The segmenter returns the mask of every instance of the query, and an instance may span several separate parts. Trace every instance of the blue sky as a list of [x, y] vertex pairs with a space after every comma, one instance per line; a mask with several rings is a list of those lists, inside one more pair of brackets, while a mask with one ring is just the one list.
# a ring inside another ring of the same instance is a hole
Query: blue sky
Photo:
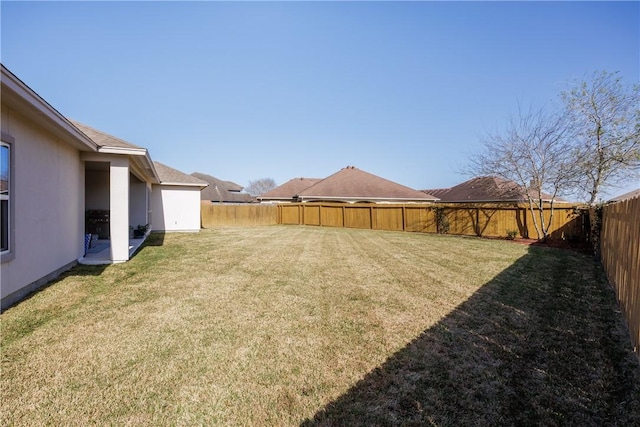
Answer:
[[[486, 132], [502, 125], [517, 109], [518, 102], [537, 105], [554, 102], [571, 81], [599, 70], [618, 71], [626, 83], [640, 82], [640, 2], [17, 2], [1, 1], [1, 57], [3, 64], [66, 116], [149, 149], [152, 158], [188, 173], [202, 172], [243, 185], [254, 179], [270, 177], [280, 184], [293, 177], [326, 177], [348, 164], [416, 189], [450, 187], [468, 178], [459, 172]], [[632, 181], [614, 195], [640, 185]]]

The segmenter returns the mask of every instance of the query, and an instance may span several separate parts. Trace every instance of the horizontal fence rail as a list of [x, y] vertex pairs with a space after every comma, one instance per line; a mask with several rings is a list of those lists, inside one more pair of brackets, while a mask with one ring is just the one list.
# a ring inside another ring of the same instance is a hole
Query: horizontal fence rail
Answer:
[[[537, 239], [533, 217], [527, 205], [467, 204], [352, 204], [326, 203], [293, 203], [278, 205], [278, 224], [310, 225], [369, 229], [452, 234], [494, 237], [506, 237], [510, 234], [519, 237]], [[564, 240], [583, 239], [585, 235], [586, 217], [576, 210], [574, 206], [555, 206], [550, 228], [550, 238]], [[550, 209], [545, 209], [545, 221], [549, 221]]]
[[629, 327], [632, 344], [636, 353], [640, 358], [640, 198], [635, 198], [603, 206], [602, 214], [602, 227], [600, 240], [601, 256], [602, 263], [611, 284], [615, 290], [620, 307]]

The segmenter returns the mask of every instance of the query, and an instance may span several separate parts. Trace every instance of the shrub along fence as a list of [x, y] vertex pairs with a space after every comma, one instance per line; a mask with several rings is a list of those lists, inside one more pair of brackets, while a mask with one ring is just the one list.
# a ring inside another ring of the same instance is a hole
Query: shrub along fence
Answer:
[[201, 201], [201, 227], [208, 228], [218, 226], [231, 226], [229, 225], [242, 226], [273, 225], [277, 224], [277, 207], [273, 205], [245, 204], [243, 205], [219, 204], [215, 204], [208, 201]]
[[606, 205], [602, 209], [602, 226], [600, 236], [601, 260], [610, 282], [615, 290], [621, 310], [626, 318], [635, 352], [640, 358], [640, 197]]
[[[527, 205], [471, 204], [349, 204], [332, 203], [294, 203], [278, 205], [278, 224], [312, 225], [369, 229], [437, 233], [494, 237], [508, 237], [537, 238], [533, 218]], [[579, 240], [584, 238], [588, 219], [573, 206], [562, 205], [554, 207], [554, 214], [550, 228], [552, 239]], [[547, 222], [550, 212], [546, 210]]]

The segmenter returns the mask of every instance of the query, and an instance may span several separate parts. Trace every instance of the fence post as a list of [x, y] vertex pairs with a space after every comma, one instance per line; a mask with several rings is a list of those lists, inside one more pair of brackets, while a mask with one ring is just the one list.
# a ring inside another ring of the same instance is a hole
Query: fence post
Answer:
[[374, 219], [373, 206], [371, 205], [369, 206], [370, 216], [370, 229], [375, 229], [374, 223]]
[[403, 205], [402, 208], [402, 231], [406, 231], [406, 205]]

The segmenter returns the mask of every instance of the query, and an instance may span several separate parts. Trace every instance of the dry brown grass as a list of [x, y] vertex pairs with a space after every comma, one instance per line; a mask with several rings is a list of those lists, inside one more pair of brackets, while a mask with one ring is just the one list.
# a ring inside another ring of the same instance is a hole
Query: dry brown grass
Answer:
[[[575, 253], [472, 238], [328, 228], [276, 226], [206, 230], [198, 234], [156, 236], [128, 263], [106, 267], [77, 267], [43, 291], [2, 314], [2, 425], [251, 425], [399, 425], [407, 423], [446, 425], [467, 424], [478, 420], [500, 424], [526, 423], [562, 424], [562, 415], [589, 422], [609, 413], [614, 421], [631, 421], [640, 414], [637, 362], [627, 347], [619, 314], [613, 313], [613, 298], [588, 258]], [[561, 315], [566, 298], [579, 298], [596, 317]], [[570, 345], [571, 357], [563, 357], [561, 345], [572, 339], [580, 345]], [[591, 375], [588, 381], [569, 384], [578, 374]], [[587, 334], [590, 348], [581, 351]], [[588, 366], [576, 371], [576, 363]]]

